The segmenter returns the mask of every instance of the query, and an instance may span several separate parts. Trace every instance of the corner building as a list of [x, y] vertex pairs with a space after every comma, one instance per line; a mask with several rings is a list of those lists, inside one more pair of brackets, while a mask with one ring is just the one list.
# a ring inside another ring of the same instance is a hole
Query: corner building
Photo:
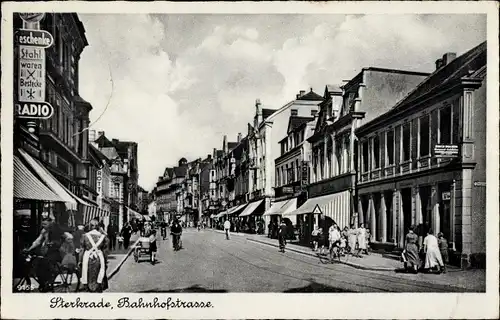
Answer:
[[[373, 236], [374, 246], [390, 246], [403, 249], [406, 235], [410, 226], [415, 226], [421, 243], [428, 229], [432, 228], [434, 235], [442, 231], [450, 246], [450, 262], [465, 267], [476, 264], [484, 264], [486, 246], [485, 229], [486, 171], [486, 43], [483, 43], [457, 58], [455, 53], [448, 53], [436, 62], [436, 70], [405, 98], [389, 111], [365, 124], [355, 131], [359, 141], [358, 162], [361, 166], [358, 175], [358, 200], [359, 220], [367, 225]], [[442, 156], [442, 146], [457, 152]]]

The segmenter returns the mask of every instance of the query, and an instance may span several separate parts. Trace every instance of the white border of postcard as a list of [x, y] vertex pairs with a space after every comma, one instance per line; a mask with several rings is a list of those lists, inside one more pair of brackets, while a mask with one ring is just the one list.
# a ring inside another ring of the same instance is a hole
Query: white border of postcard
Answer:
[[[373, 318], [498, 318], [499, 307], [498, 272], [499, 268], [498, 245], [499, 226], [498, 205], [498, 149], [499, 110], [498, 71], [498, 7], [496, 2], [479, 1], [435, 2], [347, 2], [331, 3], [291, 2], [179, 3], [155, 2], [113, 2], [54, 1], [50, 2], [2, 2], [2, 92], [7, 94], [2, 95], [2, 168], [1, 173], [2, 193], [2, 257], [1, 318], [34, 318], [38, 319], [69, 318], [136, 318], [174, 318], [178, 319], [239, 318]], [[12, 12], [44, 12], [49, 11], [88, 13], [301, 13], [361, 13], [374, 14], [397, 13], [452, 13], [456, 14], [487, 13], [488, 52], [487, 95], [488, 103], [487, 132], [488, 150], [487, 173], [487, 252], [486, 293], [420, 294], [382, 294], [378, 293], [356, 294], [250, 294], [242, 293], [220, 294], [161, 294], [105, 293], [101, 295], [78, 294], [81, 300], [96, 301], [103, 299], [112, 303], [125, 296], [136, 299], [152, 300], [155, 296], [161, 299], [168, 297], [192, 301], [210, 301], [214, 307], [199, 309], [118, 309], [108, 310], [85, 308], [50, 309], [49, 302], [53, 295], [47, 294], [11, 294], [12, 246], [12, 107], [12, 69]]]

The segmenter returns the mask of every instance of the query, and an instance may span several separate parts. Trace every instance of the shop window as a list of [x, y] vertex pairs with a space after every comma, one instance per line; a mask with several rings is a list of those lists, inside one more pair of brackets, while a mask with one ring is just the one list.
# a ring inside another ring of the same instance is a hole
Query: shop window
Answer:
[[377, 135], [372, 139], [373, 153], [373, 164], [375, 169], [380, 167], [380, 139], [378, 135]]
[[439, 110], [439, 143], [444, 145], [451, 144], [452, 144], [452, 117], [451, 106], [447, 106]]
[[419, 119], [419, 137], [420, 141], [419, 146], [419, 154], [421, 158], [430, 154], [430, 122], [429, 124], [430, 119], [429, 115], [425, 115]]
[[411, 158], [411, 124], [410, 122], [403, 124], [402, 131], [403, 131], [401, 143], [402, 157], [402, 161], [409, 161]]
[[390, 131], [388, 131], [386, 137], [386, 161], [387, 165], [393, 165], [394, 163], [394, 142], [395, 144], [394, 135], [394, 131], [392, 130]]

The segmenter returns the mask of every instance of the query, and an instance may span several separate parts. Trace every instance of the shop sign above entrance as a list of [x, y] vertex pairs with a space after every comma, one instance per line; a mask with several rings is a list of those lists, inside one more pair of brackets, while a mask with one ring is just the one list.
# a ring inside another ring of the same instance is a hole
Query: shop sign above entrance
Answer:
[[440, 158], [455, 158], [459, 156], [459, 150], [458, 145], [436, 145], [434, 149], [434, 151], [435, 157]]

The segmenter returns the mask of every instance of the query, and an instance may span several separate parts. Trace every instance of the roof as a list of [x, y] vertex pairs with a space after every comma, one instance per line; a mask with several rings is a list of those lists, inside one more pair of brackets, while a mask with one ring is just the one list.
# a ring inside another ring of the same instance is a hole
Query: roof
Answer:
[[231, 150], [235, 148], [239, 143], [237, 142], [228, 142], [228, 149]]
[[175, 167], [174, 166], [173, 171], [176, 177], [185, 177], [187, 175], [188, 171], [188, 167], [184, 167], [186, 166], [182, 167]]
[[[428, 93], [440, 86], [469, 75], [469, 72], [478, 70], [486, 64], [486, 41], [485, 41], [467, 52], [456, 58], [444, 66], [438, 69], [422, 82], [393, 108], [396, 109], [401, 107], [415, 100], [415, 99]], [[480, 59], [480, 55], [484, 55], [484, 59]]]
[[303, 95], [296, 99], [297, 100], [318, 101], [323, 101], [324, 99], [322, 96], [317, 94], [318, 93], [313, 92], [312, 87], [309, 93]]
[[79, 104], [86, 107], [89, 111], [93, 109], [91, 104], [78, 95], [75, 95], [73, 98], [75, 103]]
[[216, 157], [222, 157], [224, 153], [224, 151], [222, 150], [216, 150]]
[[90, 147], [89, 150], [92, 150], [90, 151], [94, 152], [95, 156], [102, 162], [103, 161], [110, 162], [110, 159], [102, 152], [92, 144], [89, 144]]
[[109, 148], [111, 147], [116, 148], [115, 144], [113, 144], [110, 140], [106, 138], [104, 134], [100, 136], [94, 141], [98, 146], [100, 148]]
[[272, 114], [278, 110], [274, 109], [271, 109], [263, 108], [262, 111], [263, 119], [265, 119], [272, 115]]
[[164, 171], [164, 173], [163, 177], [165, 177], [172, 178], [173, 174], [173, 168], [169, 167], [166, 167]]
[[128, 159], [128, 150], [129, 146], [133, 146], [137, 144], [136, 142], [122, 141], [117, 140], [119, 139], [113, 139], [112, 142], [116, 147], [118, 153], [122, 158], [127, 159]]
[[291, 132], [300, 127], [304, 124], [306, 124], [306, 123], [314, 120], [314, 117], [308, 117], [294, 116], [290, 116], [289, 121], [288, 128], [287, 132]]

